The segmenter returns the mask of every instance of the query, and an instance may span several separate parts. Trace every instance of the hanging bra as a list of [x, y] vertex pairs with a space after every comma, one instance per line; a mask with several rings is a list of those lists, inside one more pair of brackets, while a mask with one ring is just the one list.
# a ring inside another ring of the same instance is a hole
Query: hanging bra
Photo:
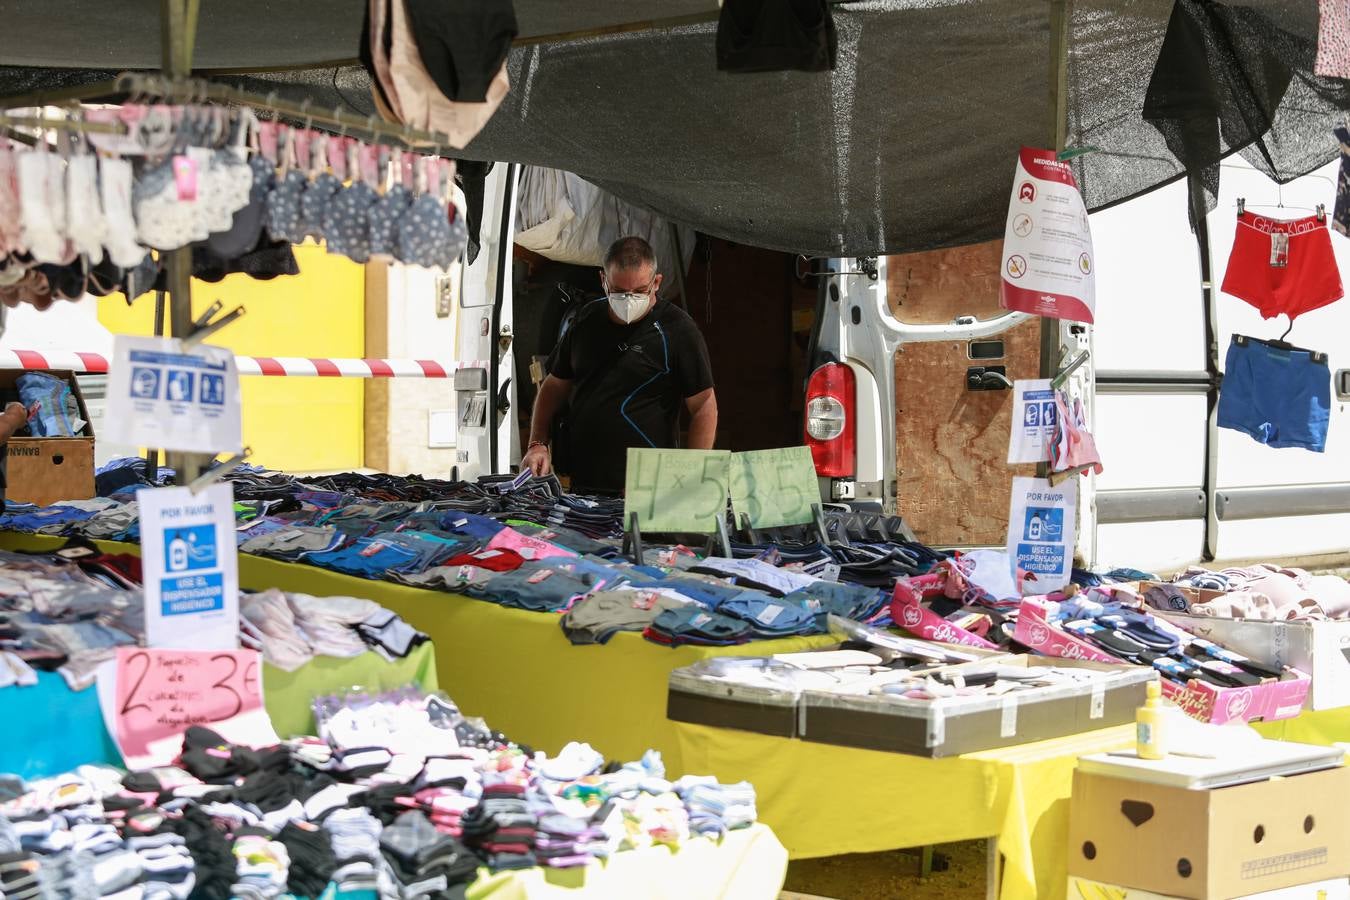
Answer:
[[457, 102], [447, 98], [427, 71], [419, 55], [403, 0], [391, 0], [392, 40], [389, 61], [390, 76], [404, 125], [444, 133], [455, 148], [463, 148], [481, 131], [509, 91], [509, 81], [504, 61], [491, 77], [482, 102]]

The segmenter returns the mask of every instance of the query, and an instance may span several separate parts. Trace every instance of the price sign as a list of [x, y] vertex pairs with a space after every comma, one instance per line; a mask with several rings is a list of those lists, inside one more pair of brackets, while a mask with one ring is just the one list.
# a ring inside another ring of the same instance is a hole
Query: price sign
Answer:
[[129, 768], [136, 769], [169, 764], [181, 750], [182, 734], [192, 725], [211, 727], [229, 742], [262, 747], [279, 741], [262, 702], [261, 655], [253, 650], [205, 651], [129, 648], [118, 648], [116, 661], [100, 672], [99, 691], [105, 722]]
[[641, 530], [656, 532], [690, 532], [709, 533], [716, 530], [718, 517], [725, 515], [730, 480], [731, 452], [722, 451], [629, 448], [625, 484], [625, 525], [636, 512]]
[[805, 446], [734, 453], [731, 462], [731, 494], [733, 507], [739, 523], [741, 516], [749, 516], [751, 527], [766, 528], [809, 523], [813, 517], [812, 504], [820, 502], [818, 482], [810, 450]]

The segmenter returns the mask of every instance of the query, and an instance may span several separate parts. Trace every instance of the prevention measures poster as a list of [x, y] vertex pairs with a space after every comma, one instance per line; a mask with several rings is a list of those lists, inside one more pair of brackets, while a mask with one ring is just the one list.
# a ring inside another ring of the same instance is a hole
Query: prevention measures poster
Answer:
[[1054, 393], [1050, 379], [1017, 380], [1014, 385], [1013, 412], [1007, 462], [1011, 464], [1035, 463], [1049, 460], [1051, 455], [1049, 449], [1057, 420], [1057, 412]]
[[1059, 160], [1055, 151], [1022, 147], [1013, 184], [1002, 255], [1000, 303], [1003, 308], [1048, 317], [1093, 323], [1095, 310], [1095, 260], [1087, 212], [1070, 165]]
[[1026, 477], [1015, 477], [1012, 487], [1006, 549], [1014, 568], [1014, 578], [1018, 569], [1035, 575], [1034, 592], [1040, 594], [1067, 586], [1070, 580], [1076, 537], [1077, 481], [1072, 479], [1054, 487], [1045, 479]]
[[101, 437], [116, 444], [200, 453], [235, 452], [243, 446], [238, 374], [232, 351], [204, 344], [184, 348], [181, 341], [170, 338], [116, 336], [107, 392], [108, 408]]

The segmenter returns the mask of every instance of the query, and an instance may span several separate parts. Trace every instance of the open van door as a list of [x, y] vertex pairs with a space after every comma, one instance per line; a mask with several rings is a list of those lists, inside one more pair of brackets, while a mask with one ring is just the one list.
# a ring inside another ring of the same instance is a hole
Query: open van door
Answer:
[[[999, 309], [1000, 242], [870, 260], [832, 259], [823, 286], [807, 396], [806, 434], [822, 478], [823, 498], [873, 504], [902, 515], [921, 541], [942, 546], [1003, 545], [1012, 476], [1035, 473], [1033, 466], [1011, 466], [1006, 463], [1014, 380], [1038, 377], [1040, 362], [1040, 319]], [[1091, 346], [1090, 328], [1072, 323], [1062, 323], [1060, 360], [1066, 360]], [[1073, 373], [1071, 390], [1082, 399], [1091, 421], [1091, 363]], [[1080, 547], [1091, 538], [1091, 488], [1088, 480], [1080, 494]], [[851, 437], [855, 447], [850, 459], [846, 443]]]
[[511, 351], [512, 293], [511, 263], [514, 238], [515, 191], [520, 169], [516, 164], [495, 163], [487, 174], [479, 235], [480, 250], [472, 262], [462, 268], [456, 361], [461, 365], [454, 376], [457, 405], [457, 463], [459, 477], [467, 480], [508, 470], [511, 460], [519, 458], [519, 437], [511, 413], [516, 375]]

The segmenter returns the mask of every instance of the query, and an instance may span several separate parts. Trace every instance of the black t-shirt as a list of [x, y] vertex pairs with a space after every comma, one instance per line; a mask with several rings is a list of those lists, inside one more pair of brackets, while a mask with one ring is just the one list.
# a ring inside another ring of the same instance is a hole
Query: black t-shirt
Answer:
[[686, 312], [661, 299], [643, 319], [631, 324], [616, 323], [610, 318], [608, 301], [597, 300], [584, 307], [558, 343], [548, 361], [548, 373], [574, 383], [569, 413], [573, 488], [579, 492], [622, 492], [628, 447], [678, 447], [678, 413], [686, 399], [714, 386], [705, 340]]

